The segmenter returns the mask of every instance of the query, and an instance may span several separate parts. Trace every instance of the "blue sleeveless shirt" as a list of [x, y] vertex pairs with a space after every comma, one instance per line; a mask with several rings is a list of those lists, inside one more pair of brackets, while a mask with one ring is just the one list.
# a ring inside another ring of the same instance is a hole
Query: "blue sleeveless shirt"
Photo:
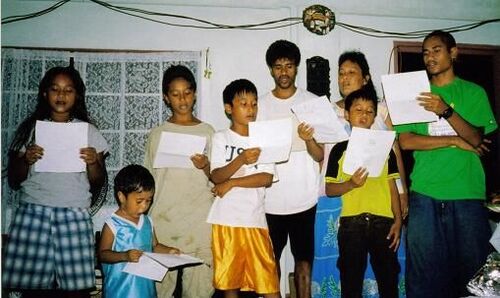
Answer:
[[[122, 262], [111, 264], [103, 264], [104, 282], [104, 298], [139, 298], [153, 298], [157, 297], [154, 281], [152, 280], [122, 272], [127, 262]], [[131, 249], [136, 249], [148, 252], [152, 252], [153, 235], [153, 229], [152, 222], [149, 216], [141, 215], [138, 225], [113, 213], [111, 217], [105, 221], [114, 235], [114, 242], [111, 250], [119, 252], [127, 251]]]

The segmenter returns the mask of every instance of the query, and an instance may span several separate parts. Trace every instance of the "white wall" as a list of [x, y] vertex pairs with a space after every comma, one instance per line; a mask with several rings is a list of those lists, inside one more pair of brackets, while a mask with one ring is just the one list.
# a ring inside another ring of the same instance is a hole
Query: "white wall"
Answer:
[[[201, 118], [219, 129], [227, 127], [228, 122], [223, 113], [221, 94], [224, 86], [232, 80], [243, 77], [250, 79], [257, 85], [260, 95], [274, 87], [264, 59], [266, 50], [269, 44], [277, 39], [288, 39], [294, 42], [302, 49], [303, 62], [299, 70], [298, 85], [306, 88], [305, 59], [318, 55], [330, 60], [333, 99], [337, 96], [336, 74], [337, 70], [336, 61], [340, 53], [349, 49], [359, 49], [365, 53], [369, 61], [375, 85], [380, 93], [380, 76], [388, 71], [389, 57], [394, 40], [373, 38], [350, 32], [337, 26], [334, 31], [325, 36], [314, 35], [300, 25], [281, 29], [261, 31], [226, 30], [207, 30], [172, 27], [127, 16], [106, 9], [88, 1], [71, 1], [53, 12], [38, 18], [1, 26], [2, 46], [59, 48], [131, 50], [202, 50], [210, 47], [209, 57], [213, 73], [211, 79], [201, 81], [199, 98], [202, 108]], [[500, 18], [500, 0], [476, 0], [410, 1], [394, 0], [376, 1], [354, 0], [350, 1], [322, 1], [335, 12], [338, 21], [346, 23], [393, 31], [407, 31], [442, 28], [490, 18]], [[161, 1], [148, 0], [145, 5], [132, 4], [141, 1], [123, 0], [120, 5], [137, 7], [153, 11], [174, 13], [227, 24], [241, 24], [256, 23], [290, 17], [301, 16], [303, 10], [311, 1], [276, 0], [262, 1], [241, 0], [236, 4], [222, 0], [209, 2], [200, 0], [186, 1], [169, 1], [178, 4], [187, 3], [191, 5], [160, 5]], [[500, 23], [492, 23], [467, 32], [455, 34], [457, 41], [461, 43], [500, 45]], [[31, 1], [5, 0], [1, 3], [2, 17], [30, 13], [46, 8], [54, 3], [50, 1]], [[293, 272], [293, 265], [288, 254], [288, 259], [282, 261], [282, 267]], [[182, 21], [167, 19], [176, 22]]]
[[[379, 89], [380, 75], [387, 72], [390, 51], [393, 39], [379, 39], [353, 33], [337, 26], [330, 34], [323, 36], [312, 34], [301, 25], [279, 29], [260, 31], [228, 30], [206, 30], [174, 27], [147, 21], [117, 13], [87, 1], [77, 2], [71, 1], [53, 12], [37, 18], [1, 26], [3, 46], [134, 50], [202, 50], [210, 47], [210, 58], [213, 74], [210, 80], [201, 81], [202, 118], [217, 128], [224, 128], [229, 124], [222, 111], [221, 93], [225, 85], [236, 78], [245, 77], [253, 81], [262, 95], [274, 86], [264, 60], [265, 51], [270, 43], [281, 38], [292, 40], [301, 48], [303, 60], [297, 82], [302, 88], [306, 86], [305, 60], [318, 54], [330, 60], [332, 96], [338, 94], [336, 83], [336, 60], [341, 52], [348, 49], [359, 49], [365, 53], [370, 63], [375, 84]], [[368, 2], [359, 0], [347, 4], [322, 1], [335, 12], [338, 21], [380, 29], [399, 31], [441, 28], [471, 22], [464, 20], [471, 16], [500, 17], [500, 2], [484, 1], [479, 5], [476, 0], [442, 1], [440, 6], [432, 1], [421, 1], [421, 5], [412, 4], [406, 11], [403, 5], [416, 1], [372, 1]], [[187, 1], [193, 6], [159, 5], [153, 0], [149, 0], [143, 5], [119, 3], [125, 6], [132, 6], [148, 10], [189, 16], [227, 24], [249, 24], [289, 17], [301, 16], [303, 10], [311, 1], [261, 1], [262, 8], [258, 7], [260, 1], [240, 1], [238, 5], [253, 6], [249, 8], [236, 7], [229, 1], [213, 1], [217, 4], [234, 6], [208, 6], [201, 1]], [[464, 33], [454, 34], [459, 42], [468, 43], [500, 45], [500, 23], [493, 23]], [[29, 13], [43, 9], [54, 3], [50, 1], [33, 1], [3, 0], [2, 4], [2, 17]], [[464, 15], [455, 17], [461, 21], [445, 20], [434, 18], [428, 19], [440, 11], [449, 14], [462, 10]], [[381, 14], [419, 15], [420, 18], [385, 16]], [[451, 12], [445, 7], [446, 3], [455, 3]], [[470, 7], [457, 8], [457, 2], [463, 6], [470, 2]], [[183, 22], [176, 19], [162, 19], [174, 22]], [[169, 1], [177, 4], [183, 1]], [[357, 15], [356, 9], [362, 13]]]

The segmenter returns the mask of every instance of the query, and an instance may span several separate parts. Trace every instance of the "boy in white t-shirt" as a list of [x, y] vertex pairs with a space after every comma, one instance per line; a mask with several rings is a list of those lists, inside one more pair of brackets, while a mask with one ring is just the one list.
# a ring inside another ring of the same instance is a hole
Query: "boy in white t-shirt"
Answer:
[[257, 111], [257, 90], [253, 83], [245, 79], [240, 79], [230, 83], [225, 89], [223, 95], [225, 112], [232, 119], [230, 128], [216, 133], [212, 138], [211, 173], [211, 180], [216, 184], [212, 190], [216, 198], [209, 213], [207, 221], [212, 224], [212, 248], [214, 263], [214, 288], [224, 291], [224, 297], [238, 297], [238, 290], [247, 291], [253, 291], [265, 297], [279, 297], [279, 281], [275, 259], [266, 221], [264, 205], [265, 188], [272, 184], [274, 173], [274, 165], [270, 164], [264, 165], [256, 164], [260, 154], [260, 148], [248, 148], [248, 124], [256, 119]]

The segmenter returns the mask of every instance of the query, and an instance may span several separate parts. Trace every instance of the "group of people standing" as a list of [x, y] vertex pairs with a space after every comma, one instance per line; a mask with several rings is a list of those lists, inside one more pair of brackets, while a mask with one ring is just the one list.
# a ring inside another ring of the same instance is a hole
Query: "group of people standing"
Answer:
[[[408, 217], [407, 237], [406, 292], [407, 297], [458, 297], [467, 295], [466, 283], [484, 263], [490, 250], [488, 242], [490, 232], [484, 207], [485, 191], [484, 174], [479, 157], [488, 150], [483, 137], [498, 128], [483, 88], [455, 76], [453, 67], [458, 51], [454, 38], [448, 32], [434, 31], [423, 40], [423, 57], [431, 84], [431, 92], [421, 94], [420, 105], [440, 117], [438, 122], [392, 126], [387, 108], [377, 95], [365, 56], [357, 51], [344, 52], [338, 60], [338, 81], [341, 98], [331, 106], [350, 132], [352, 127], [382, 130], [396, 130], [398, 136], [380, 177], [370, 177], [363, 167], [350, 176], [342, 168], [347, 143], [321, 144], [315, 140], [313, 127], [295, 120], [290, 107], [318, 97], [296, 86], [295, 81], [301, 60], [300, 49], [290, 41], [279, 40], [271, 44], [266, 53], [266, 62], [276, 87], [261, 97], [253, 83], [245, 79], [234, 80], [223, 91], [224, 110], [231, 122], [230, 128], [218, 132], [193, 115], [197, 86], [193, 74], [184, 66], [173, 66], [165, 71], [162, 84], [164, 101], [173, 115], [150, 132], [146, 147], [144, 166], [126, 166], [115, 178], [114, 189], [119, 208], [106, 222], [98, 251], [105, 268], [104, 297], [172, 297], [176, 289], [182, 288], [181, 297], [211, 297], [216, 289], [222, 291], [225, 297], [238, 297], [240, 291], [252, 291], [265, 297], [280, 297], [279, 281], [281, 274], [279, 262], [288, 239], [294, 260], [294, 286], [298, 297], [361, 297], [368, 254], [381, 297], [398, 297], [398, 276], [401, 270], [397, 255], [404, 218]], [[36, 120], [60, 122], [90, 122], [85, 107], [85, 88], [76, 69], [59, 67], [49, 70], [40, 83], [37, 109], [21, 125], [10, 148], [8, 173], [10, 186], [22, 191], [21, 204], [11, 225], [2, 274], [2, 287], [23, 290], [24, 297], [42, 297], [39, 290], [61, 289], [60, 297], [88, 297], [88, 290], [94, 286], [94, 243], [91, 219], [87, 211], [93, 191], [103, 184], [105, 172], [104, 157], [108, 149], [104, 139], [93, 125], [89, 126], [89, 147], [81, 150], [81, 157], [86, 164], [86, 171], [79, 173], [42, 173], [34, 171], [32, 165], [43, 156], [43, 149], [34, 143], [33, 134]], [[251, 121], [294, 118], [293, 142], [289, 160], [275, 164], [256, 164], [261, 149], [249, 147], [248, 126]], [[124, 262], [137, 262], [143, 251], [190, 254], [204, 260], [205, 264], [168, 272], [163, 281], [156, 284], [121, 272]], [[207, 139], [205, 152], [191, 157], [194, 167], [190, 169], [152, 167], [163, 131], [201, 136]], [[319, 244], [332, 227], [332, 211], [341, 207], [338, 234], [339, 258], [333, 262], [322, 258], [328, 248]], [[400, 146], [404, 150], [414, 150], [415, 164], [411, 173], [411, 186], [408, 192]], [[340, 271], [340, 288], [311, 288], [312, 283], [327, 284], [334, 270]]]

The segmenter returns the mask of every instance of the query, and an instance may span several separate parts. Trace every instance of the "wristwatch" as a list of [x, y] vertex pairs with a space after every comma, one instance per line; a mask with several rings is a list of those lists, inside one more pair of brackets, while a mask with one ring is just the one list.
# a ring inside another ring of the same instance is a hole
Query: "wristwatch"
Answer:
[[443, 111], [439, 116], [438, 114], [439, 118], [442, 118], [446, 120], [447, 119], [451, 117], [454, 111], [452, 107], [450, 105], [448, 108]]

